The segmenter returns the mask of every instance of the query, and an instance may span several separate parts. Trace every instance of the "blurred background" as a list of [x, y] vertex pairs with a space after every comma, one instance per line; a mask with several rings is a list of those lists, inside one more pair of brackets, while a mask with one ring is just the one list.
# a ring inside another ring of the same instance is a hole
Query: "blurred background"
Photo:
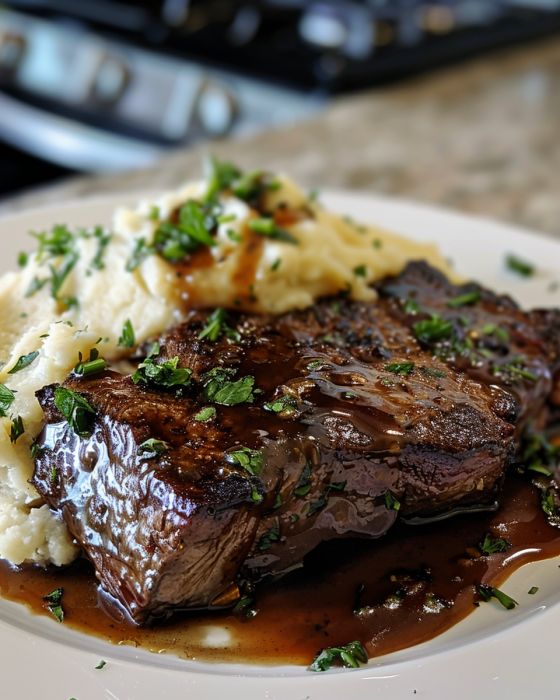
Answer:
[[489, 61], [504, 47], [545, 42], [560, 31], [560, 0], [151, 0], [143, 3], [124, 0], [13, 0], [0, 4], [0, 198], [38, 184], [49, 183], [76, 173], [109, 173], [150, 167], [175, 150], [212, 139], [244, 137], [317, 118], [344, 95], [383, 90], [389, 85], [455, 65], [477, 55]]

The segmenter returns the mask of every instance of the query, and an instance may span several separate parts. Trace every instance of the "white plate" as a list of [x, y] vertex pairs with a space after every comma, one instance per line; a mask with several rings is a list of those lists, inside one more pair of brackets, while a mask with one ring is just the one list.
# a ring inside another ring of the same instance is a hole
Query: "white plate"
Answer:
[[[23, 607], [0, 599], [0, 689], [1, 697], [50, 700], [100, 700], [152, 700], [159, 697], [204, 700], [233, 697], [245, 700], [355, 700], [417, 698], [471, 700], [475, 697], [513, 700], [555, 693], [558, 687], [557, 659], [560, 630], [560, 571], [557, 559], [523, 566], [502, 587], [522, 604], [510, 612], [493, 605], [483, 605], [464, 621], [432, 641], [370, 662], [366, 669], [313, 674], [300, 667], [261, 667], [195, 663], [126, 647], [114, 646], [71, 630], [45, 617], [32, 615]], [[368, 221], [420, 240], [435, 240], [463, 276], [475, 278], [494, 289], [510, 293], [527, 306], [560, 305], [560, 292], [551, 292], [549, 286], [560, 278], [560, 243], [503, 225], [406, 202], [349, 193], [329, 193], [322, 198], [327, 205], [358, 220]], [[83, 225], [109, 223], [112, 210], [123, 199], [114, 197], [71, 203], [0, 219], [0, 273], [14, 267], [17, 251], [32, 247], [24, 233], [62, 222]], [[538, 273], [526, 280], [507, 271], [502, 261], [510, 251], [537, 264]], [[108, 662], [103, 670], [94, 670], [100, 658]], [[537, 595], [526, 595], [531, 585], [540, 587]]]

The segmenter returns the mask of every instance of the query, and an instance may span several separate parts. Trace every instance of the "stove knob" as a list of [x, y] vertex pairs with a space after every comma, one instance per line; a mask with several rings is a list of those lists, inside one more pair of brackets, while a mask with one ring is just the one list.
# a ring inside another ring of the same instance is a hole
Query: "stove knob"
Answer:
[[115, 104], [126, 90], [131, 78], [131, 74], [129, 69], [125, 63], [117, 57], [105, 53], [100, 60], [90, 86], [90, 98], [96, 102], [106, 105]]
[[25, 37], [11, 33], [6, 33], [0, 36], [0, 74], [6, 74], [11, 75], [15, 73], [23, 58], [26, 48], [26, 42]]
[[207, 80], [200, 86], [195, 103], [195, 112], [201, 127], [208, 136], [222, 136], [230, 132], [236, 120], [239, 111], [237, 101], [231, 92], [222, 85]]

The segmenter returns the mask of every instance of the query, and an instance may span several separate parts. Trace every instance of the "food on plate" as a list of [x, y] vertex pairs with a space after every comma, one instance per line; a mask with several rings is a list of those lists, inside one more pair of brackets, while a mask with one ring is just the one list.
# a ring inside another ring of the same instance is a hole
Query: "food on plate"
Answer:
[[113, 227], [74, 228], [62, 223], [34, 234], [38, 250], [20, 255], [21, 270], [0, 277], [0, 381], [6, 388], [6, 406], [0, 421], [0, 556], [16, 564], [26, 562], [67, 564], [79, 553], [61, 520], [51, 514], [29, 482], [33, 473], [32, 445], [44, 418], [34, 393], [49, 383], [62, 382], [82, 357], [94, 349], [108, 362], [114, 363], [133, 354], [136, 347], [180, 321], [191, 308], [227, 307], [257, 312], [277, 313], [310, 305], [319, 297], [343, 291], [355, 299], [374, 300], [376, 294], [370, 285], [386, 275], [398, 273], [410, 259], [423, 258], [446, 272], [450, 268], [433, 245], [414, 242], [330, 212], [286, 178], [259, 171], [243, 173], [232, 165], [213, 160], [206, 179], [138, 205], [135, 209], [121, 208], [115, 213]]
[[449, 514], [462, 508], [492, 506], [498, 497], [506, 470], [518, 452], [522, 431], [529, 421], [545, 419], [546, 408], [560, 364], [560, 312], [523, 312], [509, 300], [473, 284], [456, 286], [425, 263], [411, 263], [402, 274], [379, 283], [377, 303], [331, 297], [303, 310], [277, 316], [193, 311], [184, 323], [159, 338], [156, 347], [131, 376], [102, 371], [90, 377], [72, 376], [64, 384], [45, 387], [38, 394], [47, 422], [39, 437], [34, 485], [52, 509], [61, 514], [74, 538], [93, 562], [103, 587], [138, 623], [183, 608], [217, 607], [236, 604], [243, 594], [240, 582], [293, 571], [320, 542], [339, 537], [380, 537], [401, 517], [418, 519]]
[[[317, 605], [295, 619], [324, 642], [310, 670], [325, 670], [335, 663], [357, 667], [370, 654], [396, 649], [431, 637], [465, 616], [477, 602], [495, 600], [510, 610], [518, 603], [497, 587], [501, 573], [527, 560], [527, 541], [535, 559], [560, 552], [560, 497], [553, 477], [559, 451], [542, 433], [557, 421], [560, 408], [560, 309], [524, 311], [513, 301], [475, 283], [459, 283], [437, 250], [330, 213], [286, 178], [262, 172], [243, 173], [233, 165], [213, 160], [206, 180], [116, 214], [113, 228], [71, 229], [64, 224], [37, 234], [38, 252], [20, 256], [22, 269], [0, 279], [0, 349], [5, 359], [0, 380], [0, 556], [13, 564], [64, 565], [85, 554], [99, 581], [102, 607], [126, 625], [146, 626], [184, 611], [206, 611], [249, 619], [270, 615], [271, 606], [254, 603], [260, 589], [273, 600], [275, 587], [297, 587], [297, 571], [327, 566], [320, 558], [345, 541], [346, 561], [331, 574], [348, 596], [325, 613], [322, 602], [337, 593], [317, 585]], [[41, 605], [63, 622], [66, 584], [77, 568], [55, 575], [56, 587], [41, 594]], [[424, 556], [428, 541], [410, 534], [415, 528], [439, 543], [437, 555]], [[443, 540], [440, 521], [453, 516], [458, 536]], [[396, 640], [392, 625], [415, 621], [414, 633]], [[417, 567], [413, 572], [396, 565], [400, 545]], [[506, 474], [516, 469], [535, 478], [515, 483]], [[474, 512], [472, 531], [460, 515]]]

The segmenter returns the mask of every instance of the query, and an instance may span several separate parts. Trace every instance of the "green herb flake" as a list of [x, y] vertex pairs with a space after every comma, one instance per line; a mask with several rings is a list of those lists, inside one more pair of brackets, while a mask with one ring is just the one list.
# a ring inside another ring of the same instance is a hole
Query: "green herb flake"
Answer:
[[384, 367], [385, 370], [395, 374], [406, 376], [410, 375], [413, 372], [415, 365], [413, 362], [398, 362], [387, 364]]
[[95, 411], [86, 398], [77, 392], [62, 386], [58, 386], [55, 390], [54, 397], [54, 404], [59, 411], [66, 420], [73, 431], [80, 437], [88, 437], [91, 433], [92, 422], [95, 416]]
[[227, 312], [222, 308], [217, 308], [210, 314], [204, 327], [198, 335], [198, 339], [201, 340], [206, 339], [211, 342], [215, 342], [219, 339], [221, 335], [225, 335], [229, 339], [239, 341], [240, 337], [239, 333], [230, 327], [227, 323]]
[[525, 260], [524, 260], [513, 254], [507, 254], [505, 261], [506, 267], [517, 274], [524, 277], [532, 277], [535, 273], [535, 266], [531, 263]]
[[11, 443], [15, 443], [18, 439], [25, 431], [23, 420], [19, 415], [13, 419], [11, 424], [10, 431], [10, 439]]
[[132, 376], [132, 381], [137, 384], [162, 388], [170, 388], [181, 390], [190, 384], [192, 372], [191, 368], [182, 368], [178, 366], [180, 357], [176, 356], [163, 362], [157, 362], [151, 357], [147, 357], [143, 362], [139, 364], [137, 369]]
[[401, 504], [394, 494], [391, 490], [387, 490], [384, 495], [384, 501], [386, 509], [389, 510], [399, 511], [401, 507]]
[[161, 455], [169, 449], [169, 444], [165, 441], [153, 438], [150, 438], [141, 443], [137, 448], [138, 452], [142, 457], [144, 459], [150, 459]]
[[273, 400], [273, 401], [264, 403], [263, 408], [268, 411], [275, 413], [283, 417], [290, 417], [297, 413], [298, 405], [297, 399], [291, 395], [285, 394]]
[[404, 312], [410, 315], [416, 315], [421, 311], [420, 306], [416, 300], [412, 298], [408, 298], [403, 304], [403, 308]]
[[216, 417], [216, 407], [205, 407], [195, 414], [194, 420], [198, 422], [206, 422]]
[[17, 259], [17, 263], [20, 268], [24, 268], [27, 264], [29, 259], [29, 256], [27, 252], [22, 251], [18, 253]]
[[362, 264], [357, 266], [353, 268], [353, 272], [355, 276], [364, 278], [367, 277], [367, 268], [366, 266]]
[[79, 363], [75, 366], [73, 371], [75, 375], [83, 378], [97, 374], [103, 371], [107, 368], [107, 361], [99, 356], [99, 351], [94, 347], [90, 352], [88, 361], [83, 361], [81, 353], [79, 355]]
[[519, 604], [515, 600], [497, 588], [483, 584], [477, 585], [477, 592], [485, 602], [489, 602], [494, 597], [502, 606], [508, 610], [514, 609]]
[[505, 343], [509, 342], [509, 332], [505, 329], [493, 323], [489, 323], [484, 325], [481, 329], [481, 334], [488, 336], [493, 336], [501, 342]]
[[112, 233], [106, 231], [102, 227], [98, 226], [93, 230], [93, 236], [96, 240], [97, 244], [97, 250], [90, 264], [90, 267], [96, 270], [101, 270], [105, 268], [104, 256], [107, 248], [112, 238]]
[[160, 208], [160, 207], [156, 205], [152, 205], [149, 210], [148, 215], [148, 219], [151, 221], [156, 222], [160, 220], [161, 213]]
[[359, 666], [368, 662], [368, 657], [366, 651], [363, 646], [359, 641], [354, 641], [338, 647], [329, 647], [322, 650], [315, 658], [311, 665], [308, 667], [310, 671], [317, 672], [323, 672], [329, 670], [335, 664], [339, 664], [347, 668], [358, 668]]
[[484, 538], [478, 545], [479, 549], [483, 555], [488, 555], [505, 552], [511, 547], [511, 544], [502, 538], [494, 538], [490, 533], [486, 533]]
[[310, 503], [307, 512], [306, 517], [311, 517], [323, 510], [327, 506], [328, 502], [328, 490], [320, 495], [318, 499]]
[[203, 391], [202, 392], [204, 399], [213, 403], [231, 406], [246, 403], [253, 403], [255, 394], [259, 391], [254, 388], [255, 379], [251, 376], [246, 376], [234, 381], [235, 370], [230, 368], [215, 367], [211, 370], [202, 376]]
[[447, 302], [447, 306], [451, 308], [458, 308], [463, 306], [472, 305], [481, 300], [481, 294], [479, 290], [474, 290], [457, 296], [451, 299]]
[[273, 218], [268, 217], [254, 218], [247, 223], [250, 230], [259, 235], [280, 241], [297, 245], [299, 242], [297, 238], [287, 231], [277, 226]]
[[123, 325], [122, 331], [120, 336], [118, 340], [118, 346], [126, 348], [133, 348], [135, 344], [135, 334], [132, 323], [130, 319], [126, 319]]
[[8, 415], [8, 411], [11, 405], [15, 399], [15, 393], [3, 384], [0, 384], [0, 416], [4, 417]]
[[62, 600], [64, 591], [62, 587], [55, 589], [43, 597], [47, 608], [58, 622], [62, 623], [64, 619], [64, 611], [62, 605]]
[[12, 369], [8, 371], [8, 374], [14, 374], [29, 366], [39, 355], [39, 351], [33, 351], [33, 352], [20, 356], [15, 364]]
[[413, 329], [416, 336], [420, 341], [427, 344], [436, 342], [450, 338], [453, 332], [453, 327], [451, 322], [444, 319], [437, 314], [433, 314], [430, 319], [426, 319], [418, 322], [413, 325]]
[[281, 258], [277, 258], [271, 265], [270, 267], [270, 271], [272, 272], [276, 272], [280, 267], [282, 261]]
[[372, 244], [373, 248], [378, 249], [380, 249], [382, 246], [382, 241], [379, 239], [374, 239], [372, 242]]
[[104, 668], [107, 664], [108, 663], [104, 660], [100, 660], [98, 664], [95, 666], [95, 670], [100, 670]]
[[131, 272], [135, 271], [147, 257], [149, 257], [154, 251], [153, 247], [148, 245], [145, 239], [142, 237], [135, 240], [134, 246], [132, 252], [125, 265], [126, 271]]
[[311, 489], [311, 477], [312, 473], [311, 468], [311, 463], [307, 460], [294, 489], [294, 496], [301, 498], [307, 496]]
[[535, 586], [532, 586], [528, 591], [529, 596], [530, 595], [534, 595], [539, 591], [539, 587]]
[[261, 551], [266, 551], [270, 549], [274, 543], [280, 541], [280, 526], [278, 522], [260, 537], [258, 545], [258, 549]]
[[226, 460], [231, 464], [239, 466], [253, 476], [259, 476], [263, 468], [264, 458], [262, 451], [251, 449], [247, 447], [240, 447], [225, 453]]
[[235, 165], [227, 161], [221, 161], [214, 157], [210, 157], [206, 162], [206, 169], [208, 173], [207, 177], [208, 185], [205, 197], [206, 201], [211, 201], [220, 193], [232, 187], [233, 183], [241, 177], [241, 171]]

